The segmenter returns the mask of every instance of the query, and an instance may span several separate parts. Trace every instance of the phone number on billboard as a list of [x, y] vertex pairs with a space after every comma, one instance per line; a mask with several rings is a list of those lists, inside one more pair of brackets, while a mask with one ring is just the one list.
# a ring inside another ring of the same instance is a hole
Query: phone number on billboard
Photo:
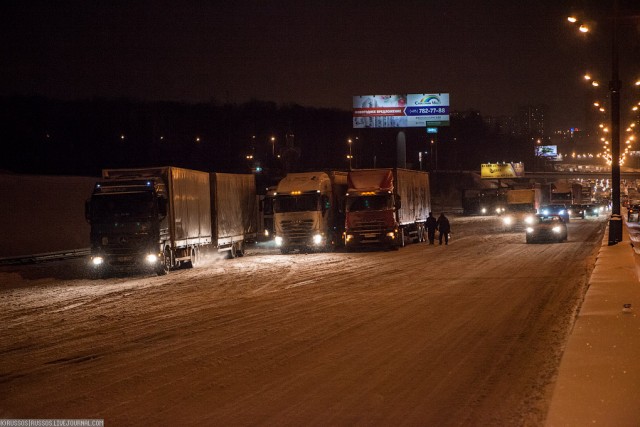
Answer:
[[437, 114], [442, 115], [448, 114], [448, 107], [408, 107], [405, 109], [405, 113], [407, 116], [420, 115], [433, 115]]

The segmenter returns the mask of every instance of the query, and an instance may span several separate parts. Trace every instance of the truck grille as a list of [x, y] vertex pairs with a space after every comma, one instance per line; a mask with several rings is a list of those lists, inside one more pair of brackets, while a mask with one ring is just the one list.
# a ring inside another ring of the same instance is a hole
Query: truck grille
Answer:
[[112, 266], [121, 265], [127, 265], [134, 264], [139, 261], [141, 254], [145, 254], [149, 247], [149, 234], [128, 234], [126, 235], [112, 235], [106, 237], [100, 239], [102, 249], [108, 257], [109, 262]]
[[293, 243], [299, 242], [300, 243], [305, 243], [309, 239], [313, 226], [314, 221], [311, 219], [307, 220], [288, 220], [282, 221], [280, 225], [283, 233], [287, 240]]
[[383, 234], [385, 230], [385, 224], [383, 220], [371, 220], [367, 221], [361, 221], [351, 227], [350, 231], [354, 233], [363, 234]]

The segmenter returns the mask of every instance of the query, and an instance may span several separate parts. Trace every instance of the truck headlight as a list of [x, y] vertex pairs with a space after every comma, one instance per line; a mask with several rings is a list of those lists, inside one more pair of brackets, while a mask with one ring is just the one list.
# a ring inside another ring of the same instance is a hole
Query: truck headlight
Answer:
[[269, 237], [269, 230], [267, 229], [264, 230], [264, 235], [265, 237]]
[[487, 211], [486, 208], [482, 208], [481, 211], [482, 214], [486, 214]]
[[533, 227], [527, 227], [526, 230], [527, 233], [533, 233], [534, 230]]
[[313, 242], [315, 245], [319, 245], [321, 244], [323, 240], [323, 236], [320, 234], [315, 234], [313, 237]]
[[388, 232], [387, 231], [386, 236], [390, 238], [395, 238], [395, 233], [393, 232]]
[[153, 264], [157, 263], [158, 259], [158, 256], [155, 254], [147, 254], [145, 258], [145, 261], [149, 264]]
[[95, 266], [98, 266], [103, 264], [104, 262], [104, 258], [101, 256], [96, 256], [91, 259], [91, 263]]
[[512, 217], [506, 216], [508, 217], [503, 218], [503, 224], [506, 225], [511, 225], [513, 221]]
[[533, 224], [534, 220], [535, 219], [531, 216], [527, 216], [525, 219], [525, 223], [530, 225]]
[[283, 238], [280, 236], [276, 236], [274, 240], [276, 245], [277, 246], [281, 246], [283, 242]]
[[552, 229], [553, 232], [556, 233], [560, 233], [561, 231], [561, 227], [559, 226], [554, 226]]
[[354, 236], [351, 234], [346, 234], [345, 240], [347, 243], [351, 241], [352, 240]]

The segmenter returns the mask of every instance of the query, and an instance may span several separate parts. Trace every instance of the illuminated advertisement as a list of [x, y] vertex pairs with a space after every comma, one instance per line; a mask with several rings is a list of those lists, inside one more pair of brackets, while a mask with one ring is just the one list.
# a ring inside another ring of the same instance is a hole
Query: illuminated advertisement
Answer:
[[524, 176], [524, 165], [521, 161], [517, 163], [510, 163], [488, 164], [481, 164], [481, 178], [486, 179], [513, 178], [519, 178]]
[[547, 145], [543, 146], [536, 146], [535, 149], [535, 153], [536, 157], [545, 157], [556, 158], [558, 155], [558, 149], [556, 145]]
[[376, 128], [448, 126], [450, 121], [449, 108], [449, 94], [438, 93], [434, 94], [413, 94], [353, 96], [353, 128]]

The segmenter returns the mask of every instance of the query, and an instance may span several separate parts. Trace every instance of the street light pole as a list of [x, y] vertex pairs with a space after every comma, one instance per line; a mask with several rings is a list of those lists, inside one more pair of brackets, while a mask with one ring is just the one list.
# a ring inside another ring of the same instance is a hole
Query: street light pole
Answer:
[[617, 34], [618, 0], [613, 0], [614, 6], [612, 28], [612, 77], [609, 85], [611, 101], [611, 155], [612, 161], [611, 165], [612, 211], [609, 223], [609, 230], [608, 245], [610, 246], [622, 241], [622, 220], [620, 206], [620, 97], [621, 83], [619, 77], [619, 52]]

